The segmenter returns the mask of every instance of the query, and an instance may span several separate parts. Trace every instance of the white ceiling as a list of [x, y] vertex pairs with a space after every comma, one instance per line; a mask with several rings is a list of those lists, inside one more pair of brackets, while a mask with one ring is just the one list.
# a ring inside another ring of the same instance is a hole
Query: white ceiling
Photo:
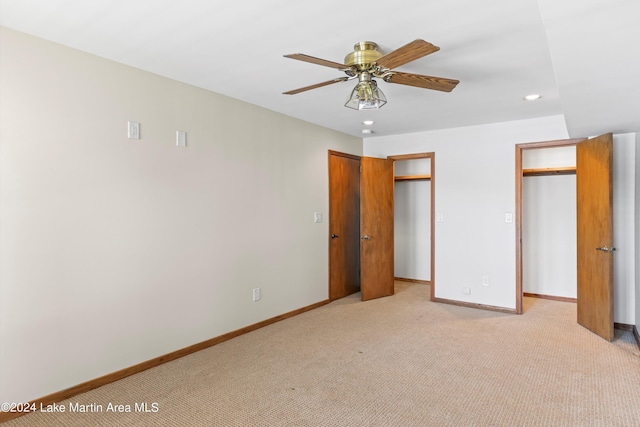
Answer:
[[[0, 0], [0, 25], [40, 37], [346, 133], [360, 136], [365, 118], [375, 120], [373, 136], [447, 128], [564, 114], [571, 137], [581, 137], [610, 132], [620, 133], [640, 131], [640, 0], [409, 0], [353, 2], [326, 0], [311, 2], [287, 0], [239, 0], [234, 2], [215, 0]], [[450, 93], [379, 82], [389, 103], [377, 112], [352, 111], [343, 105], [355, 82], [340, 83], [290, 96], [281, 92], [344, 76], [339, 70], [284, 58], [283, 54], [302, 53], [341, 63], [357, 41], [372, 40], [386, 53], [420, 37], [440, 47], [440, 51], [398, 68], [397, 70], [460, 80], [460, 84]], [[522, 97], [535, 92], [544, 96], [537, 102], [524, 102]]]

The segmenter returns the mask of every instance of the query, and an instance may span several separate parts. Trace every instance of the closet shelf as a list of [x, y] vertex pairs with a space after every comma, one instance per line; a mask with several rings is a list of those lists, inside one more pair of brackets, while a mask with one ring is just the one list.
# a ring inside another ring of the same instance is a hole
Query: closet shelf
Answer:
[[540, 168], [523, 169], [523, 176], [540, 176], [563, 175], [569, 175], [576, 174], [576, 166], [571, 166], [569, 167]]
[[395, 176], [394, 179], [396, 181], [400, 181], [421, 180], [428, 180], [432, 179], [430, 174], [426, 175], [415, 175], [399, 176]]

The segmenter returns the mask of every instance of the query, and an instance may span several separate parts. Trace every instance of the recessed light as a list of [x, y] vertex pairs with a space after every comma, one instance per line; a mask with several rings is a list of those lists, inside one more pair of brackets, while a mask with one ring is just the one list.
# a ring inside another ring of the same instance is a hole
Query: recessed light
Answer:
[[362, 129], [362, 134], [371, 134], [373, 133], [371, 129]]
[[374, 121], [372, 120], [366, 120], [361, 123], [368, 126], [375, 124], [374, 123]]
[[538, 94], [532, 94], [525, 96], [523, 99], [527, 101], [531, 101], [538, 100], [542, 98], [542, 96]]

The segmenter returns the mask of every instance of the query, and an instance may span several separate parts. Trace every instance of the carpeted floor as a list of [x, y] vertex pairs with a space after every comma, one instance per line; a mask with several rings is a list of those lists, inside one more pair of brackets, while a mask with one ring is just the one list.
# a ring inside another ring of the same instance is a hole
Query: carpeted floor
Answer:
[[[66, 413], [34, 413], [6, 422], [3, 427], [32, 426], [437, 426], [640, 426], [640, 353], [631, 332], [616, 331], [616, 338], [611, 344], [576, 324], [576, 304], [525, 297], [525, 314], [519, 316], [429, 302], [429, 286], [396, 281], [395, 296], [361, 303], [357, 294], [202, 351], [64, 401]], [[103, 412], [69, 412], [70, 407], [92, 404]], [[107, 412], [109, 404], [131, 405], [132, 413]], [[149, 412], [135, 412], [135, 404], [147, 403]]]

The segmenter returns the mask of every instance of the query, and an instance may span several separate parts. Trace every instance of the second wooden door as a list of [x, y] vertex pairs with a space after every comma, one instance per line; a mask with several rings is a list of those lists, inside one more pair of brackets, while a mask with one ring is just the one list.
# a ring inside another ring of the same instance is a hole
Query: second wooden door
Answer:
[[362, 301], [392, 295], [394, 290], [394, 173], [392, 160], [366, 157], [361, 158], [362, 165], [361, 182], [361, 206], [360, 210], [361, 220], [361, 244], [360, 248], [361, 260], [361, 283]]

